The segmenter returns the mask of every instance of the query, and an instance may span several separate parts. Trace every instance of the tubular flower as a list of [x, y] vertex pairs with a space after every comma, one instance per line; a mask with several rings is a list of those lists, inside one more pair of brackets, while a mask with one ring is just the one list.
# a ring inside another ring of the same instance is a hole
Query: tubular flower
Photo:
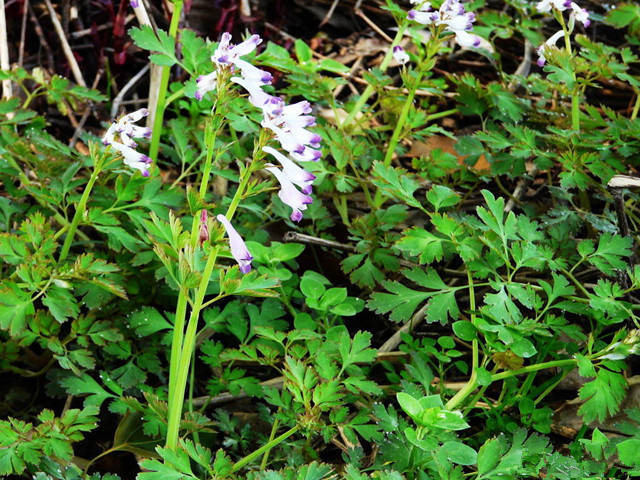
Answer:
[[574, 2], [571, 2], [572, 11], [570, 15], [576, 20], [582, 23], [586, 29], [591, 23], [589, 19], [589, 13], [586, 9], [582, 8]]
[[217, 84], [217, 71], [215, 70], [208, 74], [199, 76], [196, 81], [197, 89], [194, 97], [198, 100], [202, 100], [204, 94], [215, 89]]
[[224, 215], [218, 214], [216, 218], [224, 227], [229, 239], [230, 249], [232, 255], [238, 264], [241, 272], [247, 274], [251, 269], [251, 261], [254, 259], [248, 250], [244, 241], [242, 238]]
[[270, 73], [260, 69], [241, 59], [240, 57], [251, 53], [262, 41], [259, 35], [253, 35], [243, 42], [237, 45], [231, 44], [231, 34], [227, 32], [223, 33], [219, 44], [211, 59], [217, 69], [208, 74], [199, 76], [196, 81], [197, 85], [195, 96], [196, 100], [201, 100], [206, 93], [215, 89], [217, 85], [217, 77], [219, 69], [230, 68], [239, 69], [245, 81], [252, 85], [259, 85], [271, 83], [272, 77]]
[[[150, 114], [147, 109], [143, 108], [124, 116], [118, 121], [112, 124], [102, 138], [103, 145], [109, 145], [123, 156], [123, 160], [126, 165], [132, 168], [139, 170], [143, 176], [149, 176], [149, 172], [148, 168], [151, 163], [151, 159], [147, 156], [134, 150], [137, 145], [133, 138], [147, 138], [151, 136], [151, 129], [133, 124]], [[119, 141], [115, 140], [117, 135]]]
[[410, 59], [408, 55], [402, 47], [398, 45], [397, 45], [393, 47], [393, 57], [398, 63], [403, 64], [407, 63]]
[[265, 114], [271, 116], [280, 115], [285, 102], [278, 97], [270, 95], [262, 90], [260, 83], [241, 77], [232, 77], [231, 81], [240, 85], [249, 93], [249, 102], [256, 107], [262, 109]]
[[[576, 3], [570, 0], [541, 0], [536, 6], [537, 10], [543, 13], [547, 13], [554, 9], [561, 12], [567, 10], [571, 10], [570, 15], [570, 24], [572, 25], [576, 20], [582, 23], [585, 28], [590, 25], [589, 12], [585, 9], [581, 7]], [[571, 30], [574, 27], [570, 27]]]
[[408, 18], [424, 25], [444, 26], [445, 29], [455, 34], [455, 39], [458, 44], [463, 47], [479, 47], [482, 42], [481, 38], [468, 32], [473, 28], [473, 23], [475, 20], [475, 14], [471, 12], [466, 12], [465, 8], [462, 2], [458, 0], [445, 0], [438, 11], [432, 11], [431, 6], [429, 2], [422, 3], [419, 8], [409, 11]]
[[571, 7], [571, 0], [542, 0], [537, 3], [536, 7], [539, 12], [550, 12], [554, 8], [559, 11], [563, 11]]
[[151, 159], [147, 156], [138, 152], [132, 148], [126, 145], [114, 141], [109, 145], [123, 155], [123, 162], [130, 167], [139, 170], [143, 176], [148, 177], [149, 175], [149, 166], [151, 163]]
[[280, 128], [271, 121], [266, 119], [262, 122], [262, 126], [271, 130], [282, 147], [285, 150], [295, 159], [299, 161], [318, 161], [321, 156], [320, 150], [312, 147], [320, 147], [319, 142], [322, 138], [302, 128], [286, 129]]
[[283, 173], [291, 182], [299, 187], [304, 194], [310, 194], [312, 191], [312, 185], [313, 181], [316, 177], [311, 173], [305, 170], [290, 159], [271, 147], [266, 146], [262, 150], [272, 155], [281, 164]]
[[538, 57], [539, 57], [537, 61], [538, 66], [542, 67], [546, 63], [546, 59], [544, 53], [547, 49], [551, 47], [555, 47], [558, 40], [563, 37], [564, 33], [562, 29], [554, 34], [543, 44], [537, 49]]
[[312, 198], [306, 194], [299, 192], [290, 179], [279, 169], [275, 167], [267, 167], [266, 170], [270, 171], [278, 180], [281, 187], [278, 195], [282, 202], [291, 207], [293, 210], [290, 216], [291, 220], [298, 223], [303, 217], [302, 211], [307, 210], [307, 205], [312, 203]]
[[221, 37], [219, 45], [211, 58], [214, 63], [219, 66], [232, 65], [242, 56], [246, 55], [252, 52], [262, 41], [259, 35], [256, 34], [252, 35], [246, 40], [237, 45], [232, 45], [230, 42], [232, 37], [230, 33], [224, 32]]

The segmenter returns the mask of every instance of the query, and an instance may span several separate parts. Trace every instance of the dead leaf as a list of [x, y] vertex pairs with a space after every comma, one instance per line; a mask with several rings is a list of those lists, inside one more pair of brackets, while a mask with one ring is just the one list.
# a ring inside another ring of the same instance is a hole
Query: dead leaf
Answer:
[[[452, 154], [458, 158], [458, 162], [462, 165], [467, 157], [459, 154], [455, 149], [456, 141], [443, 135], [435, 135], [430, 137], [429, 137], [424, 141], [417, 141], [412, 144], [407, 156], [412, 158], [427, 157], [430, 155], [433, 150], [439, 149], [446, 153]], [[472, 168], [478, 171], [486, 171], [490, 170], [490, 165], [485, 156], [481, 155], [473, 166]]]

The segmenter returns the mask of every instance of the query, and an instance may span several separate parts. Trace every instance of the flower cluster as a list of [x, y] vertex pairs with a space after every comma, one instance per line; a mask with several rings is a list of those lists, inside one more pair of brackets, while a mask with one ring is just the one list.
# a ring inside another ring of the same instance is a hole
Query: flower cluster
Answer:
[[282, 148], [289, 156], [284, 155], [271, 147], [265, 147], [264, 152], [274, 157], [282, 168], [269, 163], [266, 169], [275, 176], [281, 187], [278, 196], [286, 204], [292, 208], [291, 219], [296, 222], [302, 219], [302, 213], [313, 200], [309, 195], [315, 176], [298, 165], [294, 161], [318, 161], [321, 156], [320, 145], [321, 137], [307, 129], [315, 125], [315, 119], [311, 114], [311, 105], [305, 100], [287, 106], [282, 98], [268, 94], [262, 87], [271, 83], [272, 79], [271, 74], [254, 66], [240, 58], [254, 50], [261, 42], [259, 35], [254, 35], [238, 45], [232, 45], [230, 34], [224, 33], [212, 59], [217, 68], [212, 73], [198, 78], [198, 91], [195, 98], [202, 98], [203, 94], [215, 88], [218, 72], [224, 68], [230, 68], [233, 73], [239, 71], [241, 75], [231, 76], [231, 81], [243, 87], [249, 94], [248, 99], [251, 104], [262, 110], [263, 116], [262, 126], [272, 132]]
[[255, 67], [248, 62], [244, 61], [240, 57], [251, 53], [263, 40], [257, 35], [253, 35], [243, 42], [237, 45], [230, 44], [231, 38], [230, 32], [223, 33], [219, 44], [211, 59], [216, 67], [212, 72], [206, 75], [199, 76], [196, 81], [198, 86], [194, 97], [199, 100], [203, 99], [204, 94], [215, 89], [217, 85], [217, 78], [220, 70], [224, 69], [235, 68], [240, 70], [244, 79], [252, 85], [269, 84], [271, 81], [271, 74]]
[[445, 0], [438, 11], [433, 11], [430, 2], [425, 2], [421, 0], [411, 0], [413, 4], [417, 4], [419, 8], [409, 11], [408, 18], [424, 25], [428, 25], [443, 26], [446, 30], [455, 34], [455, 39], [458, 44], [463, 47], [479, 47], [482, 42], [481, 38], [468, 32], [474, 27], [475, 15], [473, 12], [466, 12], [464, 5], [460, 0]]
[[[589, 12], [570, 0], [540, 0], [536, 7], [539, 12], [546, 13], [554, 9], [559, 12], [570, 10], [569, 23], [569, 32], [572, 31], [576, 21], [582, 23], [585, 28], [590, 25]], [[548, 49], [555, 46], [558, 40], [566, 34], [563, 29], [554, 34], [548, 39], [537, 49], [538, 57], [537, 64], [542, 67], [546, 63], [545, 52]]]
[[110, 146], [122, 154], [124, 163], [132, 168], [138, 169], [143, 176], [148, 176], [149, 172], [148, 168], [151, 163], [151, 159], [147, 156], [136, 151], [137, 144], [133, 138], [149, 138], [152, 132], [150, 128], [138, 126], [134, 124], [148, 115], [149, 111], [145, 108], [143, 108], [124, 116], [117, 122], [114, 121], [105, 134], [102, 139], [102, 143]]
[[[274, 148], [267, 146], [263, 148], [264, 153], [271, 155], [282, 168], [268, 162], [266, 169], [275, 176], [280, 185], [279, 198], [292, 209], [290, 218], [297, 222], [303, 218], [303, 212], [312, 201], [310, 195], [315, 176], [298, 165], [295, 161], [318, 161], [321, 156], [320, 145], [321, 137], [307, 129], [315, 125], [315, 119], [311, 114], [311, 105], [306, 100], [287, 106], [282, 98], [268, 94], [262, 87], [271, 83], [272, 77], [270, 73], [258, 68], [241, 58], [254, 50], [262, 41], [258, 35], [253, 35], [238, 45], [231, 44], [231, 34], [224, 33], [218, 46], [211, 59], [215, 66], [214, 71], [197, 79], [196, 99], [200, 100], [208, 92], [216, 88], [220, 72], [226, 70], [235, 75], [229, 79], [244, 88], [249, 94], [248, 99], [251, 104], [263, 111], [262, 127], [271, 131], [280, 145], [289, 155], [285, 155]], [[240, 236], [235, 230], [226, 217], [219, 214], [217, 218], [224, 226], [228, 235], [232, 254], [240, 266], [240, 270], [244, 273], [250, 271], [252, 258]]]

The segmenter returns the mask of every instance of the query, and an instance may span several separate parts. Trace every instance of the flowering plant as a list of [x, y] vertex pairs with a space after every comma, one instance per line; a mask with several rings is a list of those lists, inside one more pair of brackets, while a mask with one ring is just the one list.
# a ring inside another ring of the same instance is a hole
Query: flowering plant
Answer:
[[[166, 33], [152, 1], [120, 2], [111, 20], [118, 41], [99, 50], [116, 56], [94, 83], [114, 95], [107, 114], [106, 96], [47, 72], [78, 62], [79, 81], [91, 71], [85, 36], [109, 38], [103, 26], [68, 35], [74, 54], [52, 60], [45, 70], [31, 67], [45, 43], [14, 38], [17, 29], [7, 29], [8, 41], [24, 48], [23, 67], [0, 72], [0, 79], [21, 95], [0, 100], [0, 373], [6, 382], [0, 404], [0, 475], [23, 478], [113, 480], [115, 473], [142, 479], [368, 479], [620, 478], [636, 472], [640, 417], [633, 407], [640, 340], [640, 269], [637, 260], [640, 83], [637, 53], [627, 46], [637, 41], [637, 8], [627, 2], [608, 12], [596, 3], [438, 0], [414, 3], [410, 10], [390, 1], [382, 11], [364, 3], [353, 13], [339, 2], [322, 36], [284, 24], [265, 24], [260, 13], [225, 9], [216, 24], [202, 27], [219, 41], [207, 41], [190, 29], [198, 6], [177, 0], [165, 6], [172, 16]], [[128, 31], [136, 47], [123, 38], [129, 4], [143, 26]], [[343, 18], [362, 20], [372, 32], [351, 37]], [[129, 71], [146, 59], [149, 50], [152, 73]], [[242, 37], [220, 29], [237, 30], [239, 20], [252, 29]], [[21, 4], [13, 2], [4, 13], [11, 16]], [[31, 32], [28, 7], [24, 32]]]

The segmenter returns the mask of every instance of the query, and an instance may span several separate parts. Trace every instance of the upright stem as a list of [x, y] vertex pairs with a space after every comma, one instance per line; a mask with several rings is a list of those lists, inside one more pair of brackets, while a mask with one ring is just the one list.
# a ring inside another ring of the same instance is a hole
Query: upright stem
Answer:
[[[437, 39], [440, 33], [438, 30], [434, 35], [435, 40], [431, 40], [427, 46], [426, 58], [416, 67], [416, 75], [410, 85], [408, 91], [408, 95], [403, 106], [399, 117], [396, 123], [390, 140], [386, 152], [383, 162], [385, 166], [389, 166], [391, 162], [401, 135], [403, 131], [417, 91], [425, 73], [424, 66], [428, 64], [439, 49], [440, 43]], [[383, 203], [381, 190], [377, 190], [374, 200], [374, 207], [379, 208]]]
[[[186, 313], [186, 302], [182, 310], [180, 303], [182, 297], [179, 297], [179, 303], [176, 313], [170, 370], [169, 402], [168, 421], [166, 447], [173, 450], [177, 447], [181, 419], [190, 364], [195, 344], [199, 314], [203, 307], [204, 300], [217, 258], [218, 249], [214, 247], [210, 252], [196, 292], [188, 322], [186, 332], [182, 335]], [[250, 179], [253, 165], [253, 160], [243, 173], [241, 181], [236, 191], [226, 214], [227, 219], [231, 220], [243, 196]], [[216, 242], [220, 239], [218, 235], [213, 241]], [[174, 344], [179, 354], [174, 349]]]
[[[152, 137], [150, 146], [149, 155], [153, 160], [157, 162], [157, 157], [162, 129], [165, 106], [165, 102], [170, 73], [170, 67], [164, 65], [162, 69], [154, 121]], [[178, 26], [183, 4], [183, 0], [174, 0], [173, 7], [174, 5], [169, 31], [169, 36], [175, 40], [177, 33]]]
[[[172, 399], [175, 394], [177, 367], [179, 363], [181, 350], [184, 334], [184, 327], [186, 318], [186, 314], [188, 291], [186, 288], [181, 288], [179, 293], [175, 316], [173, 335], [171, 347], [170, 364], [169, 389], [168, 398]], [[175, 406], [170, 400], [168, 406], [168, 416], [172, 417], [172, 410]]]
[[640, 89], [636, 89], [638, 90], [635, 90], [636, 98], [632, 111], [630, 119], [633, 121], [637, 118], [638, 113], [640, 109]]
[[[446, 407], [449, 411], [453, 409], [463, 402], [465, 398], [473, 392], [477, 386], [477, 371], [479, 363], [478, 359], [479, 353], [477, 337], [472, 340], [472, 371], [469, 379], [466, 385], [459, 391], [447, 402]], [[471, 323], [475, 326], [476, 317], [475, 316], [476, 305], [475, 300], [474, 285], [471, 273], [467, 270], [467, 275], [469, 287], [470, 303], [470, 315]]]
[[[367, 101], [375, 91], [375, 87], [373, 85], [369, 84], [365, 89], [361, 96], [358, 99], [354, 107], [341, 125], [341, 128], [344, 128], [351, 124], [355, 118], [362, 110]], [[395, 37], [380, 65], [380, 70], [384, 73], [388, 67], [393, 57], [393, 47], [399, 44], [408, 26], [408, 20], [405, 20], [399, 27]]]
[[[577, 79], [573, 70], [572, 73], [574, 83], [571, 94], [571, 111], [572, 129], [576, 131], [580, 131], [580, 106], [579, 104], [581, 95], [580, 90], [577, 84]], [[571, 38], [570, 40], [571, 31], [567, 26], [564, 20], [563, 14], [559, 11], [556, 17], [562, 28], [564, 33], [565, 47], [570, 56], [572, 55]], [[573, 28], [572, 23], [570, 23], [572, 30]]]
[[405, 125], [410, 110], [413, 104], [414, 98], [423, 76], [423, 72], [421, 70], [417, 72], [413, 82], [409, 90], [408, 95], [395, 126], [392, 136], [389, 142], [383, 163], [386, 167], [390, 165], [398, 142]]
[[231, 471], [235, 472], [261, 455], [276, 446], [283, 441], [295, 433], [299, 430], [299, 426], [296, 425], [290, 429], [276, 438], [268, 442], [264, 445], [245, 457], [240, 460], [234, 464]]
[[77, 229], [85, 211], [87, 202], [91, 191], [97, 179], [102, 167], [104, 159], [104, 155], [101, 153], [95, 163], [94, 168], [80, 200], [76, 207], [76, 208], [72, 222], [67, 231], [66, 235], [58, 261], [58, 263], [64, 261], [67, 257]]
[[[217, 248], [213, 248], [210, 253], [198, 287], [196, 295], [185, 334], [176, 373], [174, 377], [175, 384], [172, 390], [173, 395], [169, 399], [169, 412], [166, 447], [172, 450], [176, 448], [179, 434], [180, 423], [186, 388], [186, 384], [197, 331], [197, 325], [204, 298], [217, 258]], [[171, 369], [175, 366], [171, 364]]]
[[[181, 288], [179, 294], [176, 310], [170, 360], [169, 399], [174, 398], [176, 385], [178, 368], [182, 348], [184, 339], [184, 329], [186, 321], [186, 311], [188, 295], [189, 295], [188, 289]], [[208, 184], [217, 130], [212, 127], [211, 119], [207, 124], [207, 129], [205, 135], [206, 156], [202, 179], [199, 190], [199, 196], [201, 201], [203, 200], [208, 188]], [[191, 237], [191, 245], [194, 249], [197, 243], [199, 225], [197, 217], [194, 216]], [[169, 417], [176, 414], [171, 411], [176, 407], [175, 402], [169, 401]], [[219, 102], [216, 102], [216, 106], [213, 113], [215, 115]]]

